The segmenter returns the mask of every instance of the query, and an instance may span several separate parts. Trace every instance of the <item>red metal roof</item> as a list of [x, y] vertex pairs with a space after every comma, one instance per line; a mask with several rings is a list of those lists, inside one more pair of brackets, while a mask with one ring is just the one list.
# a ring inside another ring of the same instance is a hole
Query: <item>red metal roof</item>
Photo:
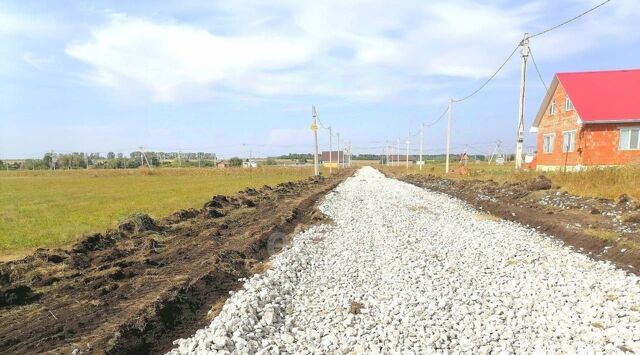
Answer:
[[588, 123], [619, 121], [640, 121], [640, 69], [632, 70], [601, 71], [587, 72], [559, 73], [556, 76], [565, 89], [582, 121]]

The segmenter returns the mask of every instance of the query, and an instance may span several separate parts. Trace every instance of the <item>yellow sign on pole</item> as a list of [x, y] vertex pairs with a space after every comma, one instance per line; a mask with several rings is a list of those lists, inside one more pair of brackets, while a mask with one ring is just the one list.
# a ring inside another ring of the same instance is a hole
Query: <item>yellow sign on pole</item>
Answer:
[[310, 129], [314, 132], [316, 132], [318, 129], [318, 125], [316, 124], [312, 124], [310, 127]]

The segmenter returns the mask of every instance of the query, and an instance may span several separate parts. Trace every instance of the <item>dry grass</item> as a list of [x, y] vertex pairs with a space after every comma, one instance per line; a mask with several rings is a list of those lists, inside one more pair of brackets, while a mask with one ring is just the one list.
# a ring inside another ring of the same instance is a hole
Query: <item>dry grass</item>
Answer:
[[123, 217], [137, 212], [146, 213], [156, 218], [164, 216], [177, 209], [200, 206], [214, 194], [232, 194], [249, 186], [256, 187], [305, 178], [312, 174], [312, 168], [291, 168], [267, 167], [255, 169], [174, 169], [168, 168], [156, 169], [42, 171], [0, 172], [0, 256], [24, 253], [38, 247], [63, 247], [75, 241], [81, 234], [105, 229], [113, 225]]
[[610, 230], [606, 230], [589, 228], [590, 229], [584, 229], [584, 233], [592, 237], [611, 242], [615, 242], [619, 239], [619, 234], [615, 232]]
[[[447, 178], [462, 179], [475, 179], [486, 180], [491, 179], [498, 182], [513, 182], [531, 178], [543, 174], [549, 178], [554, 184], [569, 193], [576, 195], [616, 199], [622, 194], [626, 194], [640, 201], [640, 167], [636, 165], [616, 168], [592, 169], [581, 172], [544, 172], [531, 171], [515, 172], [513, 163], [500, 166], [494, 165], [469, 163], [468, 167], [469, 175], [461, 175], [453, 173], [447, 174]], [[399, 173], [427, 173], [439, 176], [445, 176], [444, 164], [438, 163], [430, 163], [421, 172], [417, 166], [412, 166], [407, 170], [405, 166], [385, 168]], [[457, 166], [453, 163], [452, 168]]]

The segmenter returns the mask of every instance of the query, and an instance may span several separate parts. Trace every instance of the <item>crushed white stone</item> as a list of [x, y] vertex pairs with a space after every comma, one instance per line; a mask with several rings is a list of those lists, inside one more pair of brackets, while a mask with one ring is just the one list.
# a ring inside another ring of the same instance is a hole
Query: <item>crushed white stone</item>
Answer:
[[[246, 281], [243, 289], [232, 295], [212, 323], [189, 338], [175, 341], [176, 347], [171, 353], [265, 354], [278, 353], [392, 353], [412, 354], [442, 352], [496, 353], [503, 352], [530, 353], [536, 351], [574, 353], [640, 351], [640, 279], [604, 262], [595, 261], [532, 229], [507, 221], [478, 218], [478, 212], [458, 200], [385, 177], [373, 168], [363, 168], [328, 195], [319, 208], [336, 222], [314, 227], [296, 236], [291, 247], [273, 258], [271, 269]], [[351, 301], [363, 306], [358, 315], [350, 312]]]

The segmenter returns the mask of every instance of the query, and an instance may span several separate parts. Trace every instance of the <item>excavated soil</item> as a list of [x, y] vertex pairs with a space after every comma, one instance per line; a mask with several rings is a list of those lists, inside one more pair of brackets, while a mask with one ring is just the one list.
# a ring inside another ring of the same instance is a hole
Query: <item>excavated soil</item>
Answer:
[[414, 174], [405, 176], [399, 175], [395, 177], [418, 186], [444, 193], [460, 199], [489, 214], [485, 218], [493, 216], [527, 225], [562, 240], [579, 251], [587, 254], [596, 259], [609, 261], [621, 268], [640, 275], [640, 202], [631, 200], [627, 195], [620, 196], [616, 202], [612, 200], [571, 195], [562, 191], [544, 176], [515, 183], [500, 183], [490, 180], [461, 180], [447, 179], [430, 175]]
[[69, 250], [39, 250], [22, 260], [0, 264], [0, 353], [24, 354], [41, 353], [156, 353], [170, 350], [173, 340], [191, 335], [195, 330], [204, 326], [216, 315], [231, 291], [241, 286], [240, 279], [269, 268], [265, 260], [285, 244], [295, 230], [323, 220], [324, 216], [315, 209], [315, 202], [352, 172], [344, 171], [341, 175], [330, 178], [314, 178], [255, 189], [247, 189], [234, 196], [215, 196], [200, 209], [180, 210], [161, 220], [154, 220], [146, 215], [136, 215], [123, 222], [115, 229], [86, 236]]

